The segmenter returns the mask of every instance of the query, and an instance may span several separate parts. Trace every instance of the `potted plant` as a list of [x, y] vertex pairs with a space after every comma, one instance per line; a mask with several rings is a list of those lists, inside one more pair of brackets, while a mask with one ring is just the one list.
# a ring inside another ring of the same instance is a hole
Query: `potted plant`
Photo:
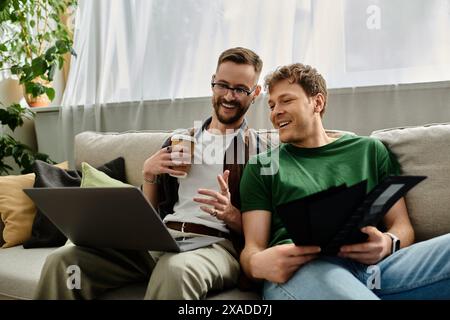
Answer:
[[[63, 22], [63, 16], [72, 14], [76, 4], [76, 0], [0, 0], [0, 71], [8, 70], [12, 76], [17, 78], [24, 89], [24, 96], [30, 106], [42, 106], [47, 104], [55, 98], [55, 90], [50, 86], [57, 69], [61, 69], [64, 63], [64, 57], [69, 52], [74, 54], [71, 34]], [[12, 132], [23, 124], [24, 119], [33, 117], [34, 113], [28, 108], [24, 108], [17, 102], [7, 107], [0, 102], [0, 175], [9, 173], [13, 168], [4, 161], [12, 157], [23, 173], [31, 172], [34, 161], [38, 159], [54, 164], [48, 155], [36, 152], [7, 133], [2, 129], [9, 127]]]
[[30, 106], [42, 106], [47, 105], [55, 98], [55, 91], [51, 86], [56, 70], [62, 68], [64, 63], [64, 56], [68, 53], [75, 55], [71, 34], [63, 21], [63, 16], [72, 13], [76, 5], [76, 0], [0, 0], [0, 70], [8, 70], [19, 79], [19, 83], [23, 85], [25, 98]]
[[46, 154], [35, 152], [26, 145], [16, 140], [15, 138], [8, 134], [4, 133], [4, 126], [9, 127], [12, 132], [18, 127], [22, 126], [24, 122], [24, 118], [30, 118], [34, 116], [34, 113], [28, 108], [24, 108], [18, 104], [13, 104], [6, 108], [0, 108], [0, 123], [2, 127], [0, 131], [0, 175], [8, 174], [13, 168], [4, 161], [11, 156], [17, 165], [21, 168], [21, 173], [23, 174], [32, 172], [32, 166], [36, 160], [41, 160], [50, 163], [55, 163]]

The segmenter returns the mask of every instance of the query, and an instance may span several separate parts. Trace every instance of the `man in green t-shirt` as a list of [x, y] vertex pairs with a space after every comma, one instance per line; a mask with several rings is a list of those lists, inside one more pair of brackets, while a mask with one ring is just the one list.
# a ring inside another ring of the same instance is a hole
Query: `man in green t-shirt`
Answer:
[[[336, 138], [328, 136], [323, 127], [322, 118], [327, 102], [327, 92], [325, 80], [314, 68], [300, 64], [292, 64], [278, 69], [266, 77], [266, 88], [269, 94], [270, 119], [275, 128], [279, 129], [280, 146], [250, 160], [245, 169], [240, 188], [245, 239], [245, 247], [241, 255], [241, 263], [246, 274], [256, 280], [264, 280], [263, 295], [265, 299], [417, 299], [450, 298], [450, 235], [446, 235], [413, 245], [414, 232], [409, 219], [404, 199], [400, 199], [388, 212], [383, 219], [386, 233], [371, 225], [360, 230], [368, 236], [367, 242], [342, 246], [336, 256], [320, 255], [320, 247], [294, 245], [276, 212], [277, 206], [342, 184], [353, 185], [367, 179], [367, 192], [389, 175], [399, 174], [400, 168], [394, 156], [376, 139], [346, 134]], [[267, 163], [270, 163], [271, 169], [267, 171]]]

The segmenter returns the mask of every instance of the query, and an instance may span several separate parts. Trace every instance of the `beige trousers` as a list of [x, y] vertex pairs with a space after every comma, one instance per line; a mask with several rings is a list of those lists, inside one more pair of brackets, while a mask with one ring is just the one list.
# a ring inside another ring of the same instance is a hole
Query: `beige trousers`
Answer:
[[[69, 242], [48, 256], [42, 271], [37, 290], [34, 295], [34, 299], [94, 299], [108, 290], [118, 288], [134, 282], [149, 281], [144, 299], [204, 299], [209, 291], [233, 287], [237, 283], [240, 271], [239, 263], [236, 259], [236, 253], [230, 241], [225, 240], [210, 246], [182, 253], [172, 253], [92, 248], [76, 246]], [[173, 236], [188, 236], [193, 234], [170, 230]]]

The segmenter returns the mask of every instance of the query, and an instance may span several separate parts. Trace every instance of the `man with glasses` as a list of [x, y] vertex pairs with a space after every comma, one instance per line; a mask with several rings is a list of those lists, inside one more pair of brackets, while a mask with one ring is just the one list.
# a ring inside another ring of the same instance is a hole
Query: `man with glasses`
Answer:
[[[174, 161], [169, 138], [159, 151], [146, 160], [143, 166], [143, 193], [158, 211], [174, 237], [202, 234], [223, 237], [223, 241], [206, 247], [182, 253], [144, 252], [120, 250], [86, 248], [70, 245], [59, 249], [49, 256], [45, 264], [35, 297], [39, 299], [93, 299], [109, 289], [117, 288], [133, 282], [148, 280], [145, 299], [201, 299], [206, 297], [208, 292], [233, 287], [237, 284], [240, 273], [239, 256], [239, 241], [242, 237], [239, 185], [244, 165], [250, 155], [256, 153], [256, 141], [264, 141], [264, 137], [257, 136], [255, 131], [247, 128], [244, 116], [262, 88], [257, 84], [262, 67], [262, 62], [258, 55], [248, 49], [239, 47], [226, 50], [220, 55], [215, 73], [211, 80], [213, 114], [198, 128], [187, 129], [188, 133], [195, 138], [195, 151], [197, 162], [191, 165], [188, 175], [182, 179], [176, 177], [185, 174], [178, 168], [181, 163]], [[66, 288], [66, 268], [71, 265], [78, 265], [81, 271], [81, 289], [71, 289]], [[209, 154], [205, 150], [214, 151]]]

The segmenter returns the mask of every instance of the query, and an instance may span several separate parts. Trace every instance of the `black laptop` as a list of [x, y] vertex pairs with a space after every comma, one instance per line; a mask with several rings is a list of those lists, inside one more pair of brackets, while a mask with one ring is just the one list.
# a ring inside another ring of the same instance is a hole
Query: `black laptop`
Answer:
[[200, 236], [173, 238], [157, 212], [147, 200], [140, 189], [133, 187], [92, 188], [64, 187], [66, 188], [31, 188], [23, 190], [52, 222], [75, 244], [81, 246], [121, 249], [144, 250], [171, 252], [182, 252], [204, 247], [223, 240], [223, 238], [208, 236]]

